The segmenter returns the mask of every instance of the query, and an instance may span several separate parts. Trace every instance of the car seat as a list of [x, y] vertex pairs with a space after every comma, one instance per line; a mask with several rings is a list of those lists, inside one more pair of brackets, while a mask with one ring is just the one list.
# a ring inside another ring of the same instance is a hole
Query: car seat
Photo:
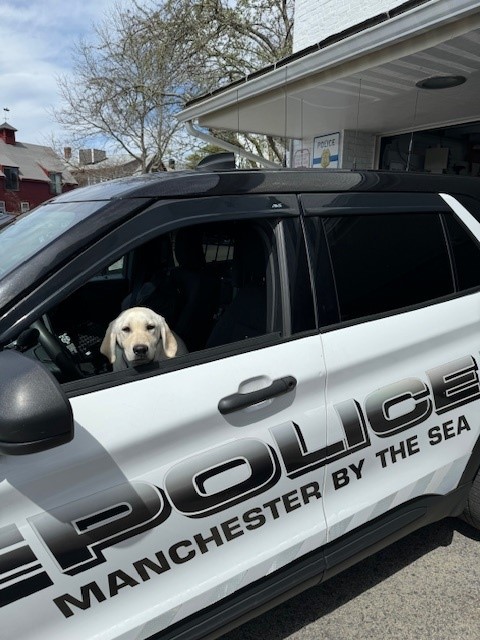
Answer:
[[190, 352], [204, 348], [207, 339], [212, 329], [214, 316], [218, 303], [220, 284], [219, 280], [207, 272], [203, 244], [203, 229], [197, 226], [180, 229], [175, 236], [174, 252], [178, 265], [173, 274], [175, 284], [179, 294], [179, 313], [174, 327], [176, 331], [184, 340]]
[[266, 244], [258, 229], [251, 227], [239, 228], [235, 236], [232, 274], [234, 290], [234, 297], [215, 325], [207, 341], [207, 347], [212, 347], [262, 335], [267, 332], [266, 278], [268, 255]]
[[128, 308], [138, 306], [148, 307], [165, 318], [169, 326], [173, 326], [177, 320], [178, 300], [178, 292], [172, 278], [173, 254], [169, 235], [163, 235], [149, 241], [135, 250], [133, 256], [131, 287], [130, 293], [122, 300], [121, 307], [122, 311]]

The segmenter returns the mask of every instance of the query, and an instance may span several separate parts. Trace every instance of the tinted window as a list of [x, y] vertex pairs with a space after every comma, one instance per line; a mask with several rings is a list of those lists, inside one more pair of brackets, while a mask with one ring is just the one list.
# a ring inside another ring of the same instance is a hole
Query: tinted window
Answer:
[[452, 293], [454, 289], [452, 271], [442, 224], [439, 214], [412, 214], [353, 215], [324, 217], [323, 221], [333, 269], [341, 317], [343, 321], [393, 310], [423, 302]]
[[452, 214], [444, 216], [448, 233], [455, 269], [457, 289], [460, 291], [480, 285], [480, 249], [479, 245], [459, 219]]
[[305, 218], [305, 226], [308, 244], [308, 250], [314, 283], [317, 303], [317, 310], [319, 326], [322, 327], [335, 324], [339, 319], [338, 306], [335, 285], [333, 279], [328, 248], [325, 237], [322, 220], [320, 217], [313, 216]]
[[303, 233], [299, 219], [285, 219], [283, 223], [284, 234], [288, 267], [291, 323], [292, 334], [317, 328], [316, 327], [313, 295]]

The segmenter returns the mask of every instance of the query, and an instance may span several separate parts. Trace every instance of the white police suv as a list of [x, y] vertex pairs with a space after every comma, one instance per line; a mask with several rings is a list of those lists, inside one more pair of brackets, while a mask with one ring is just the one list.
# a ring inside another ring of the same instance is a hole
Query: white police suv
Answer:
[[[197, 171], [155, 174], [96, 185], [61, 195], [0, 229], [0, 571], [1, 637], [28, 640], [147, 640], [195, 640], [212, 638], [292, 594], [326, 579], [409, 532], [445, 516], [461, 515], [480, 528], [480, 180], [469, 178], [356, 171], [281, 170], [255, 171], [219, 170], [206, 166]], [[141, 306], [154, 310], [185, 343], [189, 353], [139, 366], [113, 367], [99, 349], [110, 322], [124, 309]]]

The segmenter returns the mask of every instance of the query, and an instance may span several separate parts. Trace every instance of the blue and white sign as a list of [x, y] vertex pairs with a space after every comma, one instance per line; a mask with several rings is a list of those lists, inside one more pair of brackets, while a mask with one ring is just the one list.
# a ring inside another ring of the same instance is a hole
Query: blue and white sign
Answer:
[[316, 168], [320, 168], [324, 169], [329, 168], [339, 168], [340, 140], [340, 132], [319, 136], [314, 138], [313, 147], [313, 157], [312, 166]]

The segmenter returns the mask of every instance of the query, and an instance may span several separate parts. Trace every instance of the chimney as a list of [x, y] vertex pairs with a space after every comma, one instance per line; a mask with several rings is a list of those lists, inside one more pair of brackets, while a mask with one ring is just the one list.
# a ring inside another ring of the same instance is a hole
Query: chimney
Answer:
[[0, 138], [7, 144], [16, 145], [15, 135], [16, 129], [10, 125], [6, 121], [0, 125]]
[[69, 161], [71, 159], [72, 155], [72, 148], [70, 147], [64, 147], [64, 156], [65, 160]]

